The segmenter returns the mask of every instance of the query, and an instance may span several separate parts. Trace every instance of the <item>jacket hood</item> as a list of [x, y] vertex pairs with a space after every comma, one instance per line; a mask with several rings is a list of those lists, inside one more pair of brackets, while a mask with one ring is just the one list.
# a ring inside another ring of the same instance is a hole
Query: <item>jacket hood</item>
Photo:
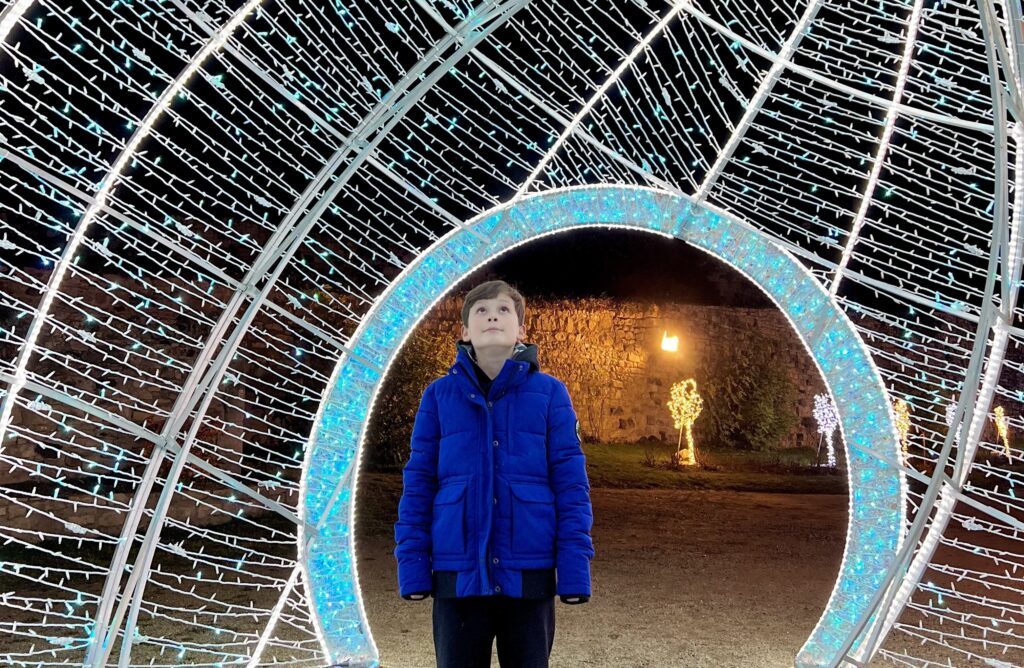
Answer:
[[[517, 343], [510, 359], [516, 361], [524, 361], [528, 363], [531, 371], [539, 371], [539, 364], [537, 354], [537, 345], [528, 343]], [[476, 363], [476, 354], [472, 344], [460, 339], [456, 341], [456, 349], [457, 355], [461, 352], [465, 353], [469, 359]]]

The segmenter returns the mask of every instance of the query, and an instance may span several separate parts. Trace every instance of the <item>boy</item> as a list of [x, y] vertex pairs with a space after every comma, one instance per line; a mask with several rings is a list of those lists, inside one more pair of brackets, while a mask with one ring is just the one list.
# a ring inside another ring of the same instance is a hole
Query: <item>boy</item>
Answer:
[[547, 668], [554, 636], [554, 595], [570, 605], [589, 601], [592, 512], [584, 456], [580, 446], [577, 420], [565, 384], [539, 370], [536, 345], [521, 343], [525, 335], [525, 302], [520, 293], [503, 281], [489, 281], [468, 292], [462, 308], [462, 338], [457, 344], [457, 358], [447, 375], [427, 386], [416, 417], [395, 532], [400, 595], [410, 601], [433, 596], [433, 633], [438, 668], [489, 668], [494, 638], [501, 668]]

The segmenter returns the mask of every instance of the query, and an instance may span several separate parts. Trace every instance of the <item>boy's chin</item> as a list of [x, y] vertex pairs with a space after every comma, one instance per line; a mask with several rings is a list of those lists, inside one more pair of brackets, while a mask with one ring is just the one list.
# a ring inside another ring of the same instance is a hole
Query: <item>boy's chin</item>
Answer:
[[515, 346], [515, 342], [507, 343], [508, 342], [482, 341], [470, 341], [475, 351], [479, 352], [489, 350], [507, 351]]

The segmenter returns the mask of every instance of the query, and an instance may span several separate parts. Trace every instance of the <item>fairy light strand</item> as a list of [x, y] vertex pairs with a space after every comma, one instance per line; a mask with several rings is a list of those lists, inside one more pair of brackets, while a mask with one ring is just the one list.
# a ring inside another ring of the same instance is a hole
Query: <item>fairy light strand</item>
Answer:
[[[80, 665], [96, 605], [97, 568], [81, 554], [114, 546], [168, 411], [237, 284], [345, 134], [357, 127], [446, 30], [469, 17], [478, 2], [328, 4], [298, 0], [268, 5], [243, 21], [224, 45], [258, 66], [262, 79], [221, 48], [193, 73], [125, 163], [121, 178], [90, 224], [49, 307], [39, 300], [93, 195], [103, 192], [116, 157], [163, 93], [233, 11], [224, 5], [181, 2], [191, 14], [150, 3], [112, 3], [85, 13], [72, 3], [17, 3], [4, 11], [0, 32], [6, 103], [0, 110], [0, 188], [1, 303], [11, 312], [0, 338], [13, 351], [28, 345], [36, 314], [50, 309], [34, 354], [21, 372], [11, 358], [0, 360], [0, 373], [54, 390], [49, 398], [21, 389], [12, 405], [10, 431], [0, 444], [1, 502], [39, 523], [0, 522], [0, 536], [54, 565], [4, 563], [14, 591], [1, 599], [5, 645], [0, 663], [17, 666]], [[422, 251], [472, 217], [511, 198], [563, 133], [566, 140], [542, 168], [531, 191], [610, 182], [694, 192], [712, 168], [727, 137], [802, 15], [804, 6], [782, 3], [696, 3], [667, 24], [599, 100], [593, 96], [653, 27], [678, 6], [662, 3], [534, 0], [444, 75], [380, 143], [311, 229], [232, 359], [191, 452], [228, 477], [297, 514], [305, 445], [340, 351], [384, 291]], [[994, 181], [985, 52], [974, 4], [943, 2], [924, 8], [890, 142], [869, 201], [860, 201], [887, 111], [876, 102], [892, 98], [909, 17], [907, 4], [854, 1], [839, 8], [825, 3], [760, 107], [708, 195], [708, 203], [795, 249], [819, 279], [829, 276], [859, 211], [865, 220], [836, 304], [849, 315], [885, 385], [912, 407], [913, 444], [902, 463], [927, 473], [950, 428], [948, 407], [961, 393], [984, 281]], [[268, 619], [298, 562], [294, 531], [256, 500], [189, 464], [174, 499], [131, 651], [134, 663], [216, 665], [244, 659], [259, 640]], [[897, 665], [976, 661], [997, 665], [1021, 649], [1019, 585], [1000, 575], [1021, 565], [1020, 529], [977, 514], [954, 514], [954, 526], [879, 657]], [[1022, 475], [1005, 460], [1024, 396], [1010, 376], [1023, 370], [1021, 334], [1013, 331], [997, 397], [1008, 433], [983, 434], [968, 496], [984, 506], [1019, 516]], [[317, 629], [310, 619], [316, 596], [298, 585], [279, 608], [282, 631], [267, 638], [261, 661], [306, 666], [323, 658]], [[212, 604], [219, 587], [256, 589], [252, 603]], [[189, 640], [156, 629], [161, 619], [188, 629]], [[875, 96], [874, 100], [807, 76], [807, 71]], [[907, 508], [917, 513], [921, 493], [907, 489]], [[116, 426], [113, 416], [141, 426], [143, 435]], [[358, 421], [328, 428], [344, 436], [358, 428]]]

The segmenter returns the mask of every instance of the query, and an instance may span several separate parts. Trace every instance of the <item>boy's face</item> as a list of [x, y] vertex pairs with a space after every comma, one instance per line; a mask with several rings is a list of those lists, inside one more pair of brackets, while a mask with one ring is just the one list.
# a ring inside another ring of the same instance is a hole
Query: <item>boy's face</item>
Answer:
[[517, 342], [525, 338], [525, 325], [519, 323], [512, 298], [500, 293], [496, 298], [478, 300], [471, 307], [468, 318], [468, 326], [464, 325], [462, 331], [462, 340], [471, 343], [477, 351], [487, 348], [506, 349], [511, 350]]

